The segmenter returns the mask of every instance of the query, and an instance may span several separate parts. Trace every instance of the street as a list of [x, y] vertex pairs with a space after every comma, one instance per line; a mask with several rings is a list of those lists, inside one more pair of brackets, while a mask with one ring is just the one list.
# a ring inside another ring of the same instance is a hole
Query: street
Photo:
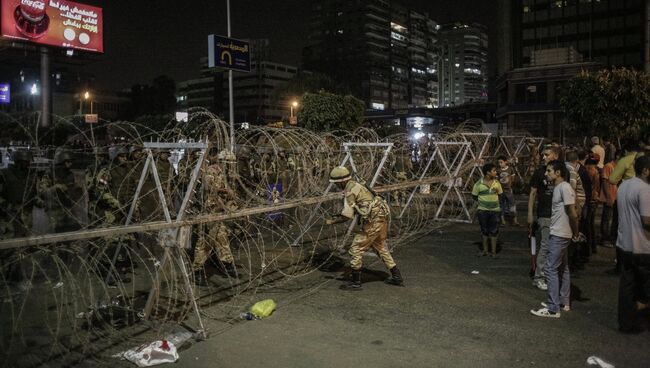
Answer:
[[613, 249], [599, 248], [599, 252], [572, 281], [572, 311], [562, 313], [561, 319], [546, 319], [533, 316], [528, 312], [545, 300], [545, 292], [533, 287], [528, 276], [529, 260], [524, 228], [505, 228], [502, 232], [504, 247], [498, 259], [476, 258], [477, 225], [458, 224], [443, 228], [442, 234], [435, 233], [395, 250], [395, 258], [405, 277], [406, 287], [392, 287], [379, 281], [388, 275], [376, 258], [364, 258], [373, 273], [364, 272], [364, 290], [357, 292], [339, 291], [336, 274], [317, 271], [307, 276], [278, 285], [269, 293], [258, 292], [251, 302], [269, 297], [276, 300], [278, 308], [272, 316], [264, 320], [236, 321], [232, 325], [212, 320], [207, 322], [212, 336], [207, 340], [182, 349], [176, 367], [542, 367], [584, 367], [588, 357], [594, 355], [618, 367], [648, 367], [650, 334], [624, 335], [617, 332], [616, 307], [618, 278], [604, 273], [613, 266]]

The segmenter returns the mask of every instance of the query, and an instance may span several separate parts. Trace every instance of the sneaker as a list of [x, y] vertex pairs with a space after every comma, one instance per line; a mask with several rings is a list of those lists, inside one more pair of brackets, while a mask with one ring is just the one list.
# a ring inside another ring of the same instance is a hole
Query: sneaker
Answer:
[[543, 280], [538, 280], [533, 283], [533, 285], [539, 289], [544, 291], [548, 290], [548, 287], [545, 281]]
[[560, 318], [561, 314], [560, 312], [554, 313], [555, 312], [551, 312], [546, 308], [542, 308], [538, 310], [533, 310], [529, 311], [534, 315], [539, 317], [556, 318]]
[[[571, 310], [571, 307], [568, 305], [560, 304], [560, 309], [563, 311], [567, 311], [567, 312]], [[543, 302], [541, 302], [541, 304], [544, 308], [548, 308], [548, 307], [547, 303]]]

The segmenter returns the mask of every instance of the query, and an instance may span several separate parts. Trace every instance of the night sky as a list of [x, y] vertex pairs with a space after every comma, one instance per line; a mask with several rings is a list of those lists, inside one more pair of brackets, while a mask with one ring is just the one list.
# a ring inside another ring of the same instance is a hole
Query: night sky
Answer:
[[[210, 1], [103, 1], [81, 0], [81, 2], [102, 7], [104, 11], [105, 54], [96, 62], [86, 67], [86, 71], [97, 75], [97, 88], [115, 90], [127, 88], [136, 83], [150, 83], [153, 78], [162, 74], [170, 76], [178, 82], [186, 79], [199, 77], [199, 58], [207, 55], [207, 35], [211, 33], [227, 35], [226, 0]], [[232, 38], [269, 38], [271, 43], [271, 60], [298, 66], [300, 62], [301, 51], [306, 42], [307, 22], [309, 11], [309, 2], [296, 0], [231, 0]], [[492, 48], [495, 37], [495, 7], [492, 1], [478, 0], [404, 0], [404, 4], [415, 10], [429, 13], [432, 19], [442, 23], [458, 20], [479, 22], [489, 27], [489, 35]], [[489, 55], [493, 59], [494, 51]]]

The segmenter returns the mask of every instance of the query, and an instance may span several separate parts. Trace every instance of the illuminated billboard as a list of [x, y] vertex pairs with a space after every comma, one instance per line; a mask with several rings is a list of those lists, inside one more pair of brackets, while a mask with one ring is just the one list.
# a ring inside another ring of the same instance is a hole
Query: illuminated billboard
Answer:
[[6, 83], [0, 83], [0, 104], [9, 104], [10, 102], [10, 84]]
[[101, 8], [69, 1], [59, 0], [0, 0], [0, 25], [2, 37], [45, 45], [96, 52], [103, 52], [103, 13]]

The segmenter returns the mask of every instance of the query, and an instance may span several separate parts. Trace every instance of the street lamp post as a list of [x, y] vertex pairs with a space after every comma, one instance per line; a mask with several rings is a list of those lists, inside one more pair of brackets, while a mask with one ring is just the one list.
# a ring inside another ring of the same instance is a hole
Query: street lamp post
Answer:
[[294, 108], [297, 108], [298, 106], [298, 102], [296, 101], [292, 101], [290, 105], [290, 124], [297, 124], [297, 120], [294, 116]]
[[[87, 91], [85, 91], [84, 95], [84, 99], [87, 100], [91, 99], [90, 100], [90, 114], [93, 114], [93, 101], [89, 92]], [[90, 123], [90, 125], [91, 139], [94, 147], [95, 141], [93, 129], [93, 123]]]

